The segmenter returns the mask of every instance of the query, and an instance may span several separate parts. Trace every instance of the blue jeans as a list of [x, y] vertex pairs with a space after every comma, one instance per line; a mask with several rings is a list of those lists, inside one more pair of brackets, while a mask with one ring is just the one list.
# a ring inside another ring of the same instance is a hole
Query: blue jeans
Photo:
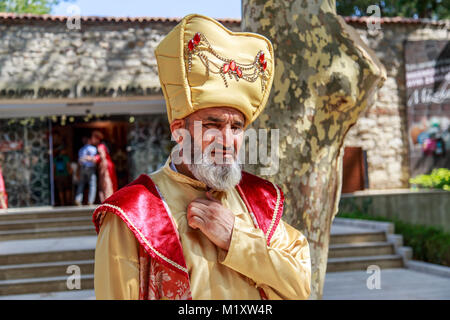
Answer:
[[97, 188], [97, 184], [96, 167], [90, 167], [80, 166], [80, 179], [78, 184], [76, 193], [75, 202], [82, 204], [83, 200], [83, 196], [85, 184], [88, 183], [89, 187], [88, 200], [88, 204], [93, 204], [95, 200], [96, 196]]

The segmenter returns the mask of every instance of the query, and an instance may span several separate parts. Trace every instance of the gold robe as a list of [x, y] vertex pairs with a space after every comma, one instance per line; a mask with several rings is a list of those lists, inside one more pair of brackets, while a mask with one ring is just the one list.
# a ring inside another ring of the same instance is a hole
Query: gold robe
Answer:
[[[186, 212], [188, 204], [196, 198], [205, 198], [206, 187], [204, 183], [190, 178], [170, 169], [170, 156], [164, 167], [150, 175], [152, 179], [159, 189], [170, 210], [178, 230], [189, 275], [192, 298], [205, 300], [218, 299], [228, 300], [235, 299], [253, 300], [261, 298], [257, 287], [263, 288], [268, 299], [307, 299], [310, 293], [311, 269], [309, 246], [306, 236], [283, 221], [278, 225], [268, 247], [263, 231], [255, 227], [244, 203], [235, 189], [225, 192], [217, 192], [212, 194], [236, 215], [230, 246], [228, 251], [216, 247], [203, 233], [188, 226]], [[98, 237], [95, 254], [95, 275], [94, 284], [96, 299], [139, 299], [139, 243], [123, 221], [113, 213], [107, 213], [103, 221]]]

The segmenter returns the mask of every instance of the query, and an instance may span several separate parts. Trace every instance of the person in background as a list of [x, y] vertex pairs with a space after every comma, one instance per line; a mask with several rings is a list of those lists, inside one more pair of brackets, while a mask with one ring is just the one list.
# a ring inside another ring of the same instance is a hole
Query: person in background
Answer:
[[[114, 164], [107, 149], [106, 145], [102, 142], [97, 147], [99, 155], [98, 171], [99, 179], [99, 197], [101, 202], [102, 202], [113, 194], [118, 188], [117, 178]], [[102, 134], [97, 131], [97, 134]], [[100, 137], [103, 138], [103, 136]]]
[[96, 197], [97, 189], [97, 183], [96, 164], [99, 158], [97, 149], [96, 147], [101, 141], [97, 135], [92, 134], [88, 141], [79, 151], [78, 157], [79, 165], [79, 173], [80, 179], [77, 188], [75, 199], [75, 205], [82, 205], [83, 201], [83, 194], [86, 183], [89, 185], [88, 202], [89, 205], [93, 205]]
[[128, 160], [127, 155], [124, 151], [119, 148], [116, 148], [114, 153], [110, 156], [115, 166], [115, 171], [117, 175], [118, 184], [118, 188], [127, 184], [128, 184]]
[[79, 182], [79, 169], [78, 171], [79, 166], [78, 161], [73, 161], [70, 163], [71, 173], [71, 193], [72, 195], [76, 194], [77, 187]]
[[54, 166], [55, 184], [57, 192], [59, 203], [62, 206], [70, 205], [71, 201], [71, 174], [70, 159], [67, 152], [63, 146], [59, 146], [56, 150], [56, 155], [54, 158]]
[[[71, 163], [72, 173], [72, 186], [73, 190], [72, 192], [75, 196], [77, 190], [80, 179], [80, 164], [77, 157], [77, 159]], [[83, 147], [84, 145], [88, 144], [89, 138], [88, 136], [83, 136], [82, 139], [82, 143]]]
[[7, 195], [2, 172], [2, 167], [4, 159], [4, 157], [2, 153], [0, 153], [0, 209], [7, 209], [8, 207], [8, 197]]

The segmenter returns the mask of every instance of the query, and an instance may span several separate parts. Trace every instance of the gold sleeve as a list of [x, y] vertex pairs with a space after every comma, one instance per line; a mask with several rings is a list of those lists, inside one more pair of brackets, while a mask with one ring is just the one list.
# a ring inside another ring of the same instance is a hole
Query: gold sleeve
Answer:
[[236, 218], [229, 250], [223, 251], [219, 258], [220, 262], [252, 280], [256, 286], [262, 288], [269, 299], [294, 299], [299, 300], [308, 299], [310, 294], [311, 270], [310, 254], [308, 241], [302, 233], [281, 220], [272, 238], [268, 247], [265, 236], [262, 230], [258, 229], [241, 219]]
[[122, 220], [116, 215], [112, 213], [106, 213], [98, 235], [95, 252], [94, 285], [96, 299], [103, 300], [137, 300], [139, 297], [139, 243], [133, 234]]

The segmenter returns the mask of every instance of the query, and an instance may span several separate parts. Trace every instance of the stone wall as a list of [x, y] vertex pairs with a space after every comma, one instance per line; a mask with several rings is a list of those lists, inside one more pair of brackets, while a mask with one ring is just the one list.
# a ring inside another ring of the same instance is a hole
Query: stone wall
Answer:
[[[135, 96], [160, 94], [160, 87], [154, 50], [161, 40], [177, 23], [169, 20], [165, 22], [148, 21], [143, 23], [136, 21], [132, 23], [112, 22], [81, 22], [81, 30], [69, 30], [65, 22], [51, 21], [36, 22], [26, 19], [18, 21], [0, 18], [0, 100], [12, 99], [59, 98], [78, 98], [82, 96], [102, 96], [115, 97], [124, 95]], [[227, 26], [239, 31], [240, 24], [233, 23]], [[133, 88], [134, 92], [125, 92], [127, 86]], [[88, 91], [94, 86], [94, 92]], [[46, 93], [42, 88], [48, 89]], [[12, 90], [19, 88], [23, 90]]]
[[359, 23], [350, 23], [358, 32], [365, 43], [374, 50], [386, 68], [388, 77], [382, 88], [378, 91], [376, 100], [349, 131], [343, 146], [358, 146], [367, 151], [369, 183], [369, 188], [374, 189], [408, 188], [410, 175], [409, 164], [409, 154], [407, 130], [405, 73], [404, 58], [404, 44], [406, 40], [426, 40], [430, 39], [441, 40], [450, 40], [450, 34], [448, 26], [427, 24], [415, 24], [397, 23], [381, 24], [382, 30], [375, 36], [369, 35], [367, 25]]
[[[37, 21], [30, 19], [8, 19], [0, 18], [0, 104], [12, 98], [21, 100], [52, 97], [77, 98], [84, 96], [107, 96], [111, 97], [160, 94], [160, 89], [154, 50], [158, 43], [176, 24], [175, 20], [121, 22], [104, 20], [98, 21], [81, 21], [82, 30], [69, 30], [64, 21]], [[384, 85], [378, 92], [375, 102], [349, 131], [344, 146], [359, 146], [367, 151], [368, 162], [369, 188], [378, 189], [408, 187], [409, 172], [406, 116], [405, 75], [403, 50], [404, 40], [450, 39], [450, 32], [445, 25], [422, 23], [383, 23], [381, 32], [374, 36], [369, 35], [366, 23], [348, 21], [358, 31], [362, 38], [376, 53], [386, 67], [388, 78]], [[224, 23], [229, 28], [235, 31], [241, 30], [239, 22]], [[22, 91], [10, 92], [9, 88], [33, 89], [33, 91]], [[38, 89], [43, 87], [57, 90], [49, 93]], [[131, 92], [126, 91], [128, 86], [132, 86]], [[94, 92], [88, 91], [94, 86]]]
[[345, 194], [341, 196], [339, 206], [339, 212], [350, 212], [359, 211], [374, 217], [385, 217], [394, 220], [394, 219], [409, 223], [436, 227], [450, 233], [450, 216], [447, 211], [450, 205], [450, 198], [447, 191], [441, 190], [424, 190], [422, 189], [415, 191], [400, 189], [402, 190], [387, 190], [383, 191], [371, 190], [356, 192], [353, 194]]

